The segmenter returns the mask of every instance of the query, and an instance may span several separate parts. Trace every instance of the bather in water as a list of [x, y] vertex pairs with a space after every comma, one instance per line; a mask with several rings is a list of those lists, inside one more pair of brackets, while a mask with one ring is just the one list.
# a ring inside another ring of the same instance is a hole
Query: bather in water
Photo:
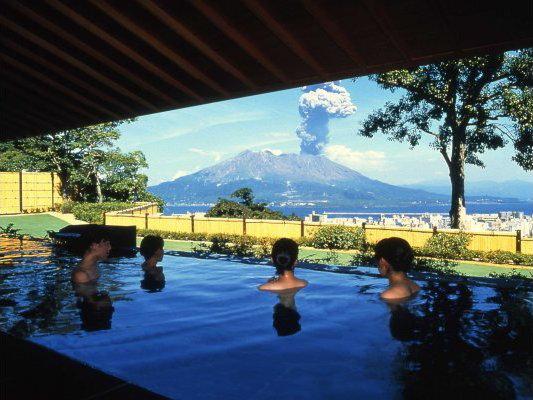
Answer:
[[414, 254], [412, 249], [408, 242], [400, 238], [392, 237], [379, 241], [375, 248], [375, 257], [380, 274], [389, 280], [389, 288], [379, 295], [385, 300], [401, 300], [409, 297], [420, 291], [420, 287], [408, 278], [406, 273], [410, 270], [414, 259]]
[[71, 277], [71, 281], [75, 284], [88, 284], [97, 281], [99, 277], [98, 266], [99, 262], [107, 259], [111, 250], [110, 242], [104, 231], [100, 229], [96, 229], [83, 235], [80, 242], [84, 243], [83, 253], [83, 257], [80, 263], [73, 271]]
[[157, 291], [161, 291], [165, 285], [165, 278], [162, 267], [157, 266], [158, 262], [162, 261], [164, 254], [164, 241], [160, 236], [148, 235], [141, 240], [140, 251], [145, 260], [142, 265], [142, 268], [144, 272], [144, 277], [141, 283], [141, 288], [152, 292]]
[[308, 285], [307, 281], [297, 278], [294, 274], [294, 269], [297, 262], [298, 254], [298, 244], [292, 239], [283, 238], [278, 240], [274, 245], [271, 254], [273, 263], [276, 269], [276, 276], [272, 278], [267, 282], [259, 286], [259, 290], [272, 291], [278, 291], [290, 289], [302, 288]]

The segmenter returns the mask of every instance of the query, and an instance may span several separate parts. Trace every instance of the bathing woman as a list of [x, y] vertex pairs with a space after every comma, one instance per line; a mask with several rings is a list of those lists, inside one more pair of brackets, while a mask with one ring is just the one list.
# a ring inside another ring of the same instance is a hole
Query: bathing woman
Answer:
[[294, 268], [297, 262], [298, 254], [298, 244], [291, 239], [283, 238], [275, 242], [271, 254], [273, 263], [276, 269], [276, 276], [264, 284], [259, 286], [259, 290], [276, 291], [307, 287], [308, 282], [294, 276]]
[[85, 246], [82, 260], [78, 266], [73, 271], [71, 277], [72, 282], [76, 284], [85, 284], [98, 281], [99, 275], [97, 266], [98, 262], [108, 258], [111, 248], [110, 242], [104, 231], [100, 229], [96, 229], [84, 235], [81, 238]]
[[408, 278], [406, 274], [411, 268], [414, 258], [413, 250], [407, 241], [400, 238], [392, 237], [379, 241], [375, 248], [375, 257], [380, 274], [389, 280], [389, 288], [380, 294], [382, 299], [389, 300], [394, 300], [405, 299], [416, 293], [420, 290], [419, 286]]

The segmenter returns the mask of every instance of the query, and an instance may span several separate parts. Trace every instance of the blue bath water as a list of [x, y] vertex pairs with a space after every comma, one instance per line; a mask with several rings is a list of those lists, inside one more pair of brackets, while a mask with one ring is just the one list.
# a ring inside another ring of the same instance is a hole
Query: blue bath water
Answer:
[[390, 305], [380, 300], [378, 295], [387, 285], [368, 270], [355, 269], [299, 268], [296, 275], [311, 282], [308, 287], [296, 293], [281, 295], [257, 291], [257, 286], [273, 275], [271, 266], [216, 259], [200, 259], [167, 254], [163, 261], [164, 281], [147, 282], [141, 271], [139, 258], [111, 260], [100, 265], [101, 278], [97, 290], [106, 294], [102, 309], [96, 313], [84, 312], [69, 283], [70, 273], [78, 258], [55, 254], [46, 244], [4, 246], [0, 259], [0, 319], [2, 330], [21, 336], [97, 368], [166, 396], [178, 399], [279, 399], [428, 398], [462, 395], [479, 398], [530, 398], [533, 394], [532, 353], [533, 321], [531, 288], [523, 284], [509, 288], [491, 283], [441, 281], [435, 278], [416, 280], [424, 288], [419, 296], [403, 304]]

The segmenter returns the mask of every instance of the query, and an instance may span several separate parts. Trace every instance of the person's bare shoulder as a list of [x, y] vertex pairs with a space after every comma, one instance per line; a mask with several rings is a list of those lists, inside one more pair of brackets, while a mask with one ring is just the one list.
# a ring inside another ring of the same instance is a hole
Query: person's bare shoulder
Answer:
[[309, 285], [308, 281], [302, 279], [298, 279], [298, 286], [295, 287], [299, 288], [303, 288]]
[[407, 287], [406, 287], [402, 285], [398, 285], [390, 288], [381, 293], [380, 297], [385, 300], [390, 300], [403, 299], [408, 297], [412, 294]]
[[78, 270], [74, 270], [71, 277], [73, 283], [86, 283], [90, 281], [90, 278], [86, 272]]

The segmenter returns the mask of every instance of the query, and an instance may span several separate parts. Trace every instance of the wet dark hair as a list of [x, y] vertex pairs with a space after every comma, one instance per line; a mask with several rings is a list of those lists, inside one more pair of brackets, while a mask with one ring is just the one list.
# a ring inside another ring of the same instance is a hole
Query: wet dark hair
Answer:
[[298, 256], [298, 244], [294, 240], [286, 238], [278, 239], [273, 246], [271, 255], [277, 274], [281, 274], [285, 271], [291, 271], [294, 269], [294, 265], [297, 260]]
[[90, 229], [85, 232], [83, 232], [79, 241], [80, 244], [79, 249], [82, 253], [84, 253], [91, 249], [92, 244], [98, 244], [104, 241], [109, 241], [110, 239], [108, 234], [104, 227], [96, 226], [94, 228]]
[[389, 263], [394, 271], [403, 272], [408, 272], [412, 265], [414, 258], [414, 254], [412, 248], [406, 240], [396, 237], [383, 239], [376, 244], [375, 249], [375, 256], [376, 260], [383, 258]]
[[157, 250], [164, 248], [164, 240], [160, 236], [152, 235], [146, 235], [142, 240], [140, 246], [140, 253], [145, 259], [149, 259], [155, 254]]

